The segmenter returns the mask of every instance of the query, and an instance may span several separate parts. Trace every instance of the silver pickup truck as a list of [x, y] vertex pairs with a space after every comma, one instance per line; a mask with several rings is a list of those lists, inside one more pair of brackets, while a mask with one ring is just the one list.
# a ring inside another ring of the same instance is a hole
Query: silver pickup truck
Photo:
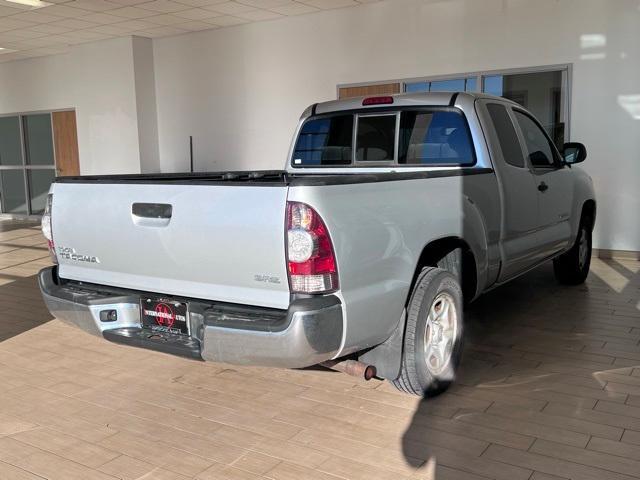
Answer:
[[62, 177], [53, 183], [42, 223], [55, 266], [40, 271], [39, 284], [46, 303], [53, 316], [111, 341], [208, 361], [293, 368], [322, 364], [364, 376], [386, 378], [402, 391], [429, 396], [442, 392], [453, 380], [460, 360], [463, 334], [463, 303], [551, 259], [559, 282], [581, 284], [588, 275], [596, 207], [591, 177], [574, 164], [585, 160], [586, 148], [580, 143], [563, 144], [561, 153], [537, 120], [518, 104], [497, 97], [464, 93], [430, 93], [360, 98], [315, 104], [303, 112], [284, 171]]

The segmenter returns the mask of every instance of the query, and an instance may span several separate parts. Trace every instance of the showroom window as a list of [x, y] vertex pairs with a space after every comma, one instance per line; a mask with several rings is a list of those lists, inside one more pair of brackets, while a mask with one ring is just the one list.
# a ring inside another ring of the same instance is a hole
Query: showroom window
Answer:
[[568, 139], [570, 71], [570, 65], [556, 66], [466, 73], [436, 77], [428, 77], [373, 84], [339, 85], [338, 90], [339, 98], [362, 95], [365, 90], [369, 94], [379, 94], [370, 89], [392, 86], [398, 90], [408, 93], [425, 92], [450, 91], [482, 92], [507, 98], [521, 105], [538, 119], [549, 136], [560, 150]]
[[23, 215], [39, 215], [43, 212], [49, 187], [56, 175], [52, 119], [51, 113], [29, 114], [0, 117], [0, 201], [1, 213]]
[[438, 80], [410, 82], [405, 82], [404, 86], [404, 90], [406, 93], [419, 92], [426, 92], [459, 91], [474, 92], [477, 88], [477, 79], [474, 75], [473, 77]]
[[482, 80], [483, 92], [490, 94], [507, 98], [521, 105], [533, 114], [541, 123], [547, 133], [560, 150], [567, 137], [566, 127], [567, 121], [567, 104], [568, 100], [566, 70], [552, 70], [550, 71], [528, 72], [510, 74], [492, 75], [484, 76]]

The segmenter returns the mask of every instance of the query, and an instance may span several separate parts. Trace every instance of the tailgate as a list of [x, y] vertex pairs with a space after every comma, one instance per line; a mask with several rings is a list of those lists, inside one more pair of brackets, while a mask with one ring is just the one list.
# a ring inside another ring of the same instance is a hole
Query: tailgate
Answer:
[[59, 274], [61, 278], [164, 294], [286, 309], [290, 301], [285, 256], [285, 216], [287, 188], [285, 182], [267, 185], [139, 183], [103, 183], [55, 183], [53, 187], [53, 235], [59, 262]]

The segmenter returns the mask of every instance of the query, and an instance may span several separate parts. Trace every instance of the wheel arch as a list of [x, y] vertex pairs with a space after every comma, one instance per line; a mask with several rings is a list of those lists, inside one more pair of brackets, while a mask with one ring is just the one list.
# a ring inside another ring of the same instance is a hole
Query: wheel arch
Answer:
[[581, 218], [588, 217], [590, 218], [590, 225], [592, 232], [595, 225], [596, 213], [596, 203], [594, 199], [589, 199], [584, 202], [582, 207]]
[[[461, 284], [464, 299], [472, 300], [476, 295], [476, 291], [478, 287], [476, 260], [468, 243], [460, 237], [452, 235], [432, 240], [424, 246], [416, 263], [408, 294], [405, 303], [405, 308], [409, 304], [414, 287], [421, 272], [426, 267], [437, 267], [439, 262], [450, 253], [458, 249], [461, 250], [462, 279]], [[390, 338], [383, 343], [359, 355], [359, 360], [376, 366], [381, 377], [391, 380], [395, 379], [399, 374], [401, 367], [403, 348], [406, 326], [406, 309], [398, 326]]]
[[[436, 268], [439, 262], [449, 254], [458, 249], [461, 249], [460, 281], [465, 301], [469, 301], [476, 297], [478, 284], [478, 272], [475, 255], [467, 242], [463, 239], [457, 236], [448, 236], [437, 239], [431, 241], [424, 246], [420, 255], [417, 260], [408, 295], [405, 304], [408, 304], [414, 287], [418, 277], [423, 268], [431, 266]], [[452, 271], [451, 273], [458, 274], [458, 272]]]

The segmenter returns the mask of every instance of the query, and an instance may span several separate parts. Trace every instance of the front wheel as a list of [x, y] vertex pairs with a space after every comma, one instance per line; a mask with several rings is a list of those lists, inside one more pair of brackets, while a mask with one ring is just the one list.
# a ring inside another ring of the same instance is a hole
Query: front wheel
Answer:
[[592, 250], [592, 244], [591, 223], [587, 217], [583, 217], [580, 223], [579, 231], [574, 246], [568, 251], [553, 260], [554, 272], [557, 280], [561, 283], [571, 285], [577, 285], [583, 283], [586, 279], [589, 273]]
[[456, 277], [443, 269], [429, 267], [422, 270], [417, 280], [408, 306], [402, 363], [399, 376], [392, 382], [395, 387], [404, 392], [427, 397], [436, 395], [445, 391], [454, 379], [461, 357], [463, 333], [462, 290]]

